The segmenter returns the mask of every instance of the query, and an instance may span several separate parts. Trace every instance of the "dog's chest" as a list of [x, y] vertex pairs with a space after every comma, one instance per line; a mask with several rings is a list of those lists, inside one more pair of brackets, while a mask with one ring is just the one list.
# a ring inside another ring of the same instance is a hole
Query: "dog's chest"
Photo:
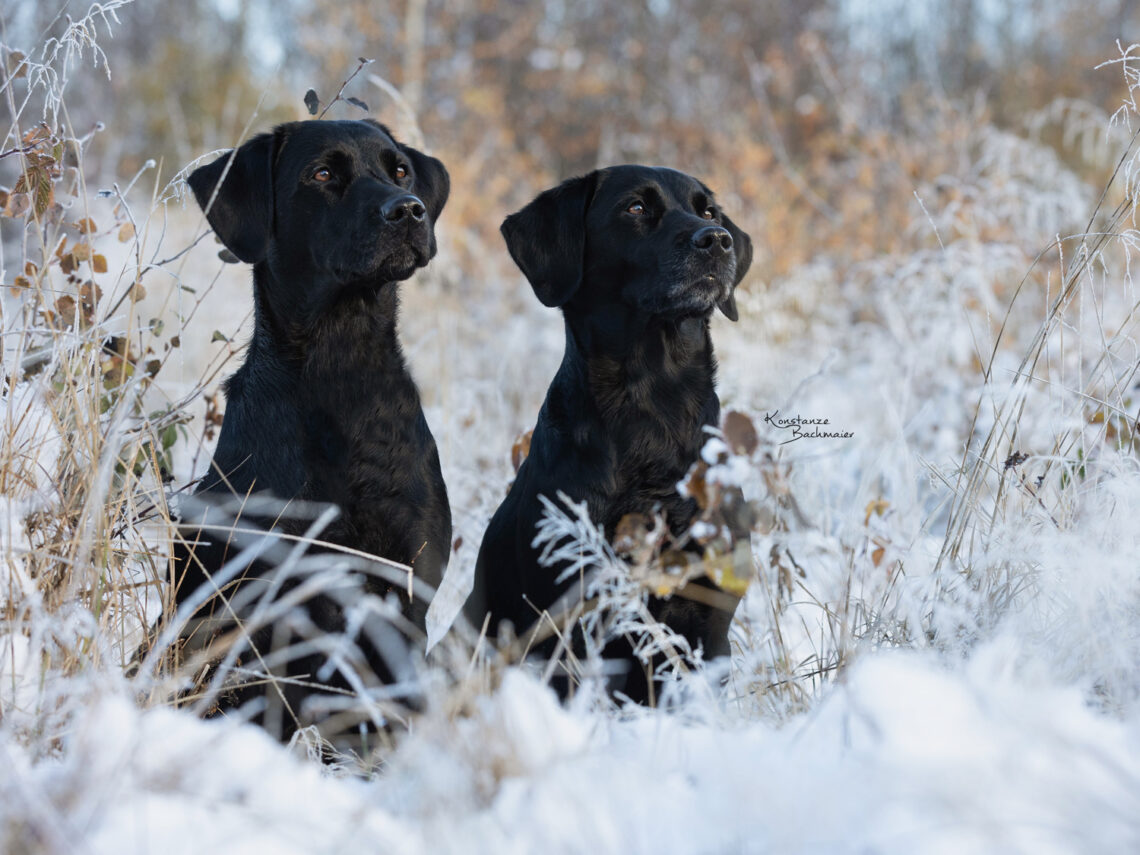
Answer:
[[418, 392], [404, 362], [392, 327], [363, 318], [332, 326], [315, 342], [304, 367], [299, 404], [307, 498], [339, 505], [345, 529], [354, 546], [400, 560], [410, 559], [404, 539], [422, 546], [422, 519], [437, 516], [442, 483], [435, 445], [421, 408]]
[[613, 394], [600, 431], [609, 463], [604, 468], [606, 484], [599, 494], [603, 498], [596, 514], [610, 533], [625, 514], [663, 512], [674, 529], [684, 528], [695, 512], [695, 505], [677, 492], [677, 485], [697, 459], [706, 437], [705, 427], [716, 422], [719, 407], [710, 379], [678, 385], [675, 378], [654, 377], [644, 383], [628, 385]]
[[685, 440], [657, 431], [647, 424], [644, 429], [632, 432], [628, 438], [614, 442], [610, 451], [614, 463], [611, 480], [605, 493], [605, 509], [599, 514], [609, 535], [625, 515], [633, 513], [648, 514], [656, 512], [663, 513], [673, 529], [685, 528], [695, 512], [694, 503], [678, 494], [677, 486], [699, 454], [698, 436], [691, 435]]
[[422, 414], [418, 394], [410, 376], [401, 367], [396, 370], [358, 370], [347, 377], [309, 385], [300, 407], [306, 464], [314, 478], [336, 473], [342, 486], [348, 487], [357, 482], [382, 482], [393, 486], [407, 478], [399, 476], [419, 470], [424, 451], [435, 446]]

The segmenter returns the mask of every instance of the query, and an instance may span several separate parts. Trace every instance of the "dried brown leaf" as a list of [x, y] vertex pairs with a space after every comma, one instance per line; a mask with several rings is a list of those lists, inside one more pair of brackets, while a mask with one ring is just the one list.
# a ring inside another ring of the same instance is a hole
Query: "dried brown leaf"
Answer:
[[76, 302], [74, 298], [66, 294], [55, 302], [55, 309], [64, 327], [70, 327], [75, 324], [76, 316]]
[[706, 475], [708, 471], [708, 464], [703, 460], [698, 460], [690, 469], [683, 482], [684, 492], [696, 501], [701, 510], [707, 509], [711, 503], [710, 493], [706, 479]]
[[19, 192], [13, 192], [9, 195], [2, 214], [8, 217], [15, 218], [24, 216], [31, 208], [31, 199], [27, 193]]
[[24, 147], [28, 147], [44, 141], [50, 138], [51, 134], [46, 124], [42, 123], [26, 131], [21, 141]]
[[647, 547], [652, 548], [648, 541], [653, 525], [651, 518], [643, 514], [637, 513], [623, 515], [616, 526], [612, 542], [615, 550], [619, 555], [633, 555], [637, 562]]
[[752, 421], [748, 416], [738, 411], [733, 410], [726, 413], [724, 420], [723, 432], [726, 442], [735, 455], [751, 455], [757, 447], [759, 442], [758, 434]]
[[97, 304], [102, 296], [102, 291], [97, 284], [90, 280], [86, 280], [80, 288], [79, 292], [83, 313], [83, 320], [89, 324], [94, 321]]
[[883, 516], [890, 506], [889, 502], [881, 498], [870, 500], [865, 509], [865, 525], [868, 525], [872, 515]]
[[54, 187], [50, 176], [46, 170], [37, 170], [34, 187], [34, 206], [36, 218], [41, 218], [46, 214], [54, 201]]
[[20, 79], [27, 77], [28, 67], [25, 61], [27, 56], [21, 51], [12, 50], [7, 55], [7, 68], [9, 75], [12, 79]]
[[512, 446], [511, 453], [511, 461], [515, 472], [517, 473], [522, 464], [529, 455], [532, 436], [533, 431], [528, 430], [516, 438]]

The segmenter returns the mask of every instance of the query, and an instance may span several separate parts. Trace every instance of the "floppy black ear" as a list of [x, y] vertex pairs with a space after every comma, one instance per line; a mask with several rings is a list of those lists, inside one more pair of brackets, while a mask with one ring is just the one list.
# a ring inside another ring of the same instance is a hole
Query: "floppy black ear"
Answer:
[[585, 217], [597, 184], [597, 171], [584, 176], [568, 180], [554, 188], [543, 192], [525, 207], [505, 219], [500, 228], [511, 256], [531, 284], [539, 300], [546, 306], [555, 307], [564, 305], [578, 289], [582, 281], [585, 245]]
[[741, 282], [751, 265], [753, 256], [752, 243], [750, 237], [738, 227], [727, 216], [721, 215], [722, 224], [729, 232], [733, 241], [733, 248], [736, 259], [736, 267], [734, 281], [727, 297], [718, 303], [718, 307], [726, 317], [735, 322], [739, 319], [739, 315], [735, 299], [735, 287]]
[[449, 175], [441, 160], [421, 152], [409, 146], [397, 143], [410, 160], [415, 178], [414, 191], [427, 208], [433, 223], [437, 221], [449, 197], [450, 187]]
[[244, 263], [255, 263], [265, 259], [272, 226], [272, 166], [275, 135], [267, 133], [259, 135], [207, 165], [200, 167], [188, 176], [187, 180], [200, 207], [205, 211], [209, 224], [225, 246]]

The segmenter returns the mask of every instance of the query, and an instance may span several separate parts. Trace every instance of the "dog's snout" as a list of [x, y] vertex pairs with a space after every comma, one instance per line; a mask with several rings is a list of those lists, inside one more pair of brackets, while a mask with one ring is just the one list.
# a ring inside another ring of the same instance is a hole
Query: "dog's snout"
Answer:
[[708, 226], [697, 230], [691, 238], [693, 246], [700, 250], [714, 252], [726, 252], [732, 248], [733, 244], [732, 238], [729, 232], [721, 226]]
[[426, 209], [422, 201], [417, 196], [406, 194], [385, 201], [381, 207], [380, 212], [384, 219], [391, 222], [396, 222], [406, 218], [418, 222], [424, 220]]

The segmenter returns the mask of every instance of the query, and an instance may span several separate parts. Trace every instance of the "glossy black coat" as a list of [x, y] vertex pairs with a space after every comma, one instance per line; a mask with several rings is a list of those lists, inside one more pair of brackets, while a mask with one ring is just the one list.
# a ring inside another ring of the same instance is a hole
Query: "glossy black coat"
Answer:
[[[492, 629], [506, 619], [520, 632], [533, 624], [538, 610], [550, 608], [573, 582], [556, 583], [559, 567], [542, 567], [532, 543], [542, 511], [538, 496], [554, 498], [559, 491], [587, 504], [591, 518], [611, 539], [618, 523], [626, 514], [662, 512], [673, 533], [685, 531], [696, 513], [695, 504], [676, 490], [707, 438], [705, 427], [719, 423], [719, 403], [715, 389], [716, 364], [709, 329], [710, 314], [718, 307], [731, 320], [738, 318], [733, 291], [751, 264], [751, 240], [719, 209], [711, 191], [695, 179], [673, 170], [623, 165], [576, 178], [546, 192], [504, 222], [502, 230], [510, 251], [544, 305], [563, 308], [567, 350], [536, 421], [529, 452], [505, 500], [492, 518], [481, 545], [473, 591], [464, 613], [478, 627], [489, 612]], [[651, 611], [710, 657], [726, 654], [730, 613], [676, 597], [651, 601]], [[626, 641], [618, 639], [606, 649], [606, 657], [626, 660], [628, 677], [612, 686], [641, 703], [650, 698], [650, 685]]]
[[[283, 125], [190, 174], [188, 181], [216, 234], [234, 255], [253, 266], [254, 330], [243, 364], [226, 384], [227, 404], [216, 453], [195, 497], [207, 500], [267, 493], [278, 499], [336, 504], [341, 514], [319, 538], [412, 566], [416, 576], [437, 588], [450, 555], [451, 517], [436, 447], [397, 339], [398, 284], [435, 255], [434, 225], [449, 195], [448, 175], [441, 162], [394, 140], [386, 128], [370, 121], [308, 121]], [[224, 537], [210, 531], [196, 554], [212, 573], [232, 554]], [[320, 599], [312, 607], [315, 621], [330, 632], [341, 629], [341, 610]], [[206, 580], [197, 561], [181, 562], [180, 600]], [[404, 615], [422, 630], [427, 603], [405, 600]], [[278, 521], [275, 527], [298, 534], [308, 523]], [[373, 580], [369, 590], [382, 595], [393, 587]]]

